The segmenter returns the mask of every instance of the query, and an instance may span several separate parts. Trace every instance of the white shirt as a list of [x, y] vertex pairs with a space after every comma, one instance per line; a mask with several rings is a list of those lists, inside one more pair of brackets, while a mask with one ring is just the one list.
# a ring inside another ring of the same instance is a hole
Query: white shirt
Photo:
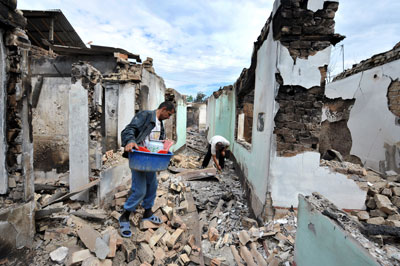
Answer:
[[148, 147], [147, 146], [149, 145], [149, 141], [152, 140], [157, 140], [157, 142], [160, 138], [161, 130], [161, 122], [157, 119], [156, 118], [156, 123], [155, 127], [154, 127], [149, 135], [145, 138], [144, 142], [144, 146]]
[[211, 144], [211, 153], [212, 155], [216, 155], [216, 145], [219, 141], [220, 142], [226, 147], [230, 145], [230, 142], [222, 136], [216, 135], [209, 140], [209, 144]]

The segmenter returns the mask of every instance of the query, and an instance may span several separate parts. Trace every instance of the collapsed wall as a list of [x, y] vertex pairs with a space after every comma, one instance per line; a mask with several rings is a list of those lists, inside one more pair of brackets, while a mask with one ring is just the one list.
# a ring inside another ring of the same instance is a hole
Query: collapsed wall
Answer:
[[[256, 216], [265, 219], [269, 218], [274, 214], [270, 206], [287, 208], [297, 205], [297, 193], [310, 194], [316, 190], [342, 208], [355, 209], [364, 209], [365, 193], [351, 180], [342, 174], [331, 172], [327, 167], [320, 167], [320, 154], [322, 109], [324, 100], [326, 71], [330, 55], [330, 48], [345, 37], [334, 33], [334, 17], [339, 5], [337, 1], [276, 1], [271, 16], [266, 23], [255, 43], [250, 68], [244, 69], [232, 88], [226, 87], [208, 99], [207, 114], [215, 113], [214, 117], [208, 116], [209, 132], [208, 137], [218, 134], [226, 137], [233, 143], [232, 151], [243, 176], [250, 203]], [[225, 127], [230, 128], [227, 133]]]
[[[295, 247], [295, 261], [297, 266], [317, 265], [398, 265], [400, 259], [399, 254], [400, 250], [393, 245], [388, 244], [380, 245], [373, 241], [372, 236], [390, 232], [391, 237], [399, 237], [399, 234], [394, 227], [374, 225], [362, 224], [355, 219], [339, 209], [320, 194], [314, 193], [308, 196], [299, 195], [298, 218]], [[385, 235], [386, 240], [389, 235]], [[377, 241], [381, 243], [384, 241]]]
[[31, 120], [31, 104], [30, 99], [31, 91], [28, 62], [28, 52], [30, 48], [30, 42], [24, 30], [26, 21], [20, 12], [16, 8], [16, 1], [0, 1], [0, 8], [0, 126], [0, 255], [0, 259], [13, 248], [31, 247], [35, 230], [34, 215], [33, 163], [32, 127]]
[[[328, 127], [334, 127], [340, 122], [342, 126], [336, 127], [336, 141], [345, 143], [351, 140], [347, 145], [348, 149], [340, 151], [344, 157], [350, 158], [384, 174], [393, 172], [400, 173], [400, 57], [400, 42], [391, 50], [374, 56], [357, 64], [351, 69], [345, 71], [337, 76], [332, 83], [327, 84], [325, 94], [328, 100], [324, 107], [323, 123]], [[343, 111], [338, 110], [331, 104], [332, 100], [342, 105], [352, 102], [343, 116]], [[327, 141], [327, 147], [338, 148], [333, 141]]]

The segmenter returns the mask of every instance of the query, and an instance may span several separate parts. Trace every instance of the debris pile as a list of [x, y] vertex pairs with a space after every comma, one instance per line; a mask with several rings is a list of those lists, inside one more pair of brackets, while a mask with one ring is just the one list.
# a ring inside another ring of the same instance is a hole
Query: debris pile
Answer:
[[385, 245], [390, 249], [400, 248], [398, 241], [400, 237], [400, 175], [392, 171], [388, 171], [384, 174], [370, 169], [365, 169], [359, 165], [346, 162], [331, 161], [321, 160], [321, 165], [329, 166], [335, 171], [345, 174], [356, 182], [362, 190], [368, 191], [365, 203], [366, 209], [358, 211], [352, 211], [351, 214], [355, 216], [365, 227], [365, 231], [371, 238], [381, 246]]
[[[245, 196], [232, 162], [227, 159], [224, 171], [218, 175], [213, 167], [201, 170], [183, 170], [170, 178], [172, 183], [182, 183], [189, 188], [194, 198], [199, 217], [200, 231], [202, 239], [202, 251], [205, 263], [212, 265], [268, 265], [277, 265], [281, 263], [289, 263], [293, 261], [294, 240], [296, 229], [296, 213], [289, 211], [277, 211], [276, 220], [271, 221], [263, 226], [258, 226], [258, 222], [250, 217], [250, 212], [247, 206]], [[208, 144], [203, 134], [190, 130], [188, 130], [187, 149], [179, 155], [177, 159], [188, 157], [201, 159], [201, 155], [205, 153]]]

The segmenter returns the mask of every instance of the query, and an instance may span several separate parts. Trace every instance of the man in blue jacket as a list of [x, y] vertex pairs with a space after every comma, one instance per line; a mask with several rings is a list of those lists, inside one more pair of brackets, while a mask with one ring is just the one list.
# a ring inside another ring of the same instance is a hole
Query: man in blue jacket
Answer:
[[[157, 110], [149, 111], [142, 111], [136, 114], [132, 120], [121, 133], [122, 146], [124, 146], [125, 152], [131, 152], [133, 148], [137, 150], [139, 145], [144, 146], [151, 140], [165, 140], [165, 134], [164, 127], [162, 121], [168, 118], [175, 113], [175, 108], [172, 102], [167, 101], [160, 104]], [[132, 173], [132, 182], [131, 189], [132, 193], [125, 203], [124, 206], [124, 211], [119, 219], [121, 236], [126, 237], [130, 237], [132, 234], [130, 229], [129, 216], [131, 212], [135, 212], [138, 205], [142, 202], [142, 206], [145, 210], [143, 217], [143, 220], [148, 220], [154, 223], [158, 224], [162, 223], [161, 219], [153, 214], [151, 210], [154, 204], [158, 184], [156, 176], [156, 172], [142, 172], [131, 169]]]

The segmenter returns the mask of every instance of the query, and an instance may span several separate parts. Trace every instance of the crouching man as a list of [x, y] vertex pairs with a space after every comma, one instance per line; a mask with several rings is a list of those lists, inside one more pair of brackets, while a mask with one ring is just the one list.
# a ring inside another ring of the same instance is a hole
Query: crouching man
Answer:
[[218, 171], [222, 171], [224, 167], [224, 162], [226, 157], [228, 157], [229, 153], [227, 150], [230, 144], [230, 142], [222, 136], [216, 135], [209, 140], [208, 151], [204, 159], [202, 164], [202, 168], [206, 168], [208, 165], [211, 158], [212, 157], [215, 165]]
[[[167, 101], [160, 104], [157, 110], [149, 111], [142, 111], [136, 114], [132, 120], [121, 133], [121, 139], [125, 152], [130, 152], [134, 149], [138, 150], [138, 146], [147, 146], [147, 143], [152, 140], [165, 140], [165, 134], [164, 127], [162, 121], [169, 118], [175, 113], [175, 108], [172, 102]], [[152, 213], [152, 208], [154, 204], [158, 184], [156, 176], [156, 172], [142, 172], [131, 169], [132, 177], [131, 194], [124, 205], [124, 211], [119, 220], [120, 228], [120, 232], [123, 237], [130, 237], [132, 234], [130, 227], [129, 216], [131, 212], [135, 212], [140, 203], [145, 210], [142, 220], [148, 220], [156, 224], [161, 224], [163, 221]]]

